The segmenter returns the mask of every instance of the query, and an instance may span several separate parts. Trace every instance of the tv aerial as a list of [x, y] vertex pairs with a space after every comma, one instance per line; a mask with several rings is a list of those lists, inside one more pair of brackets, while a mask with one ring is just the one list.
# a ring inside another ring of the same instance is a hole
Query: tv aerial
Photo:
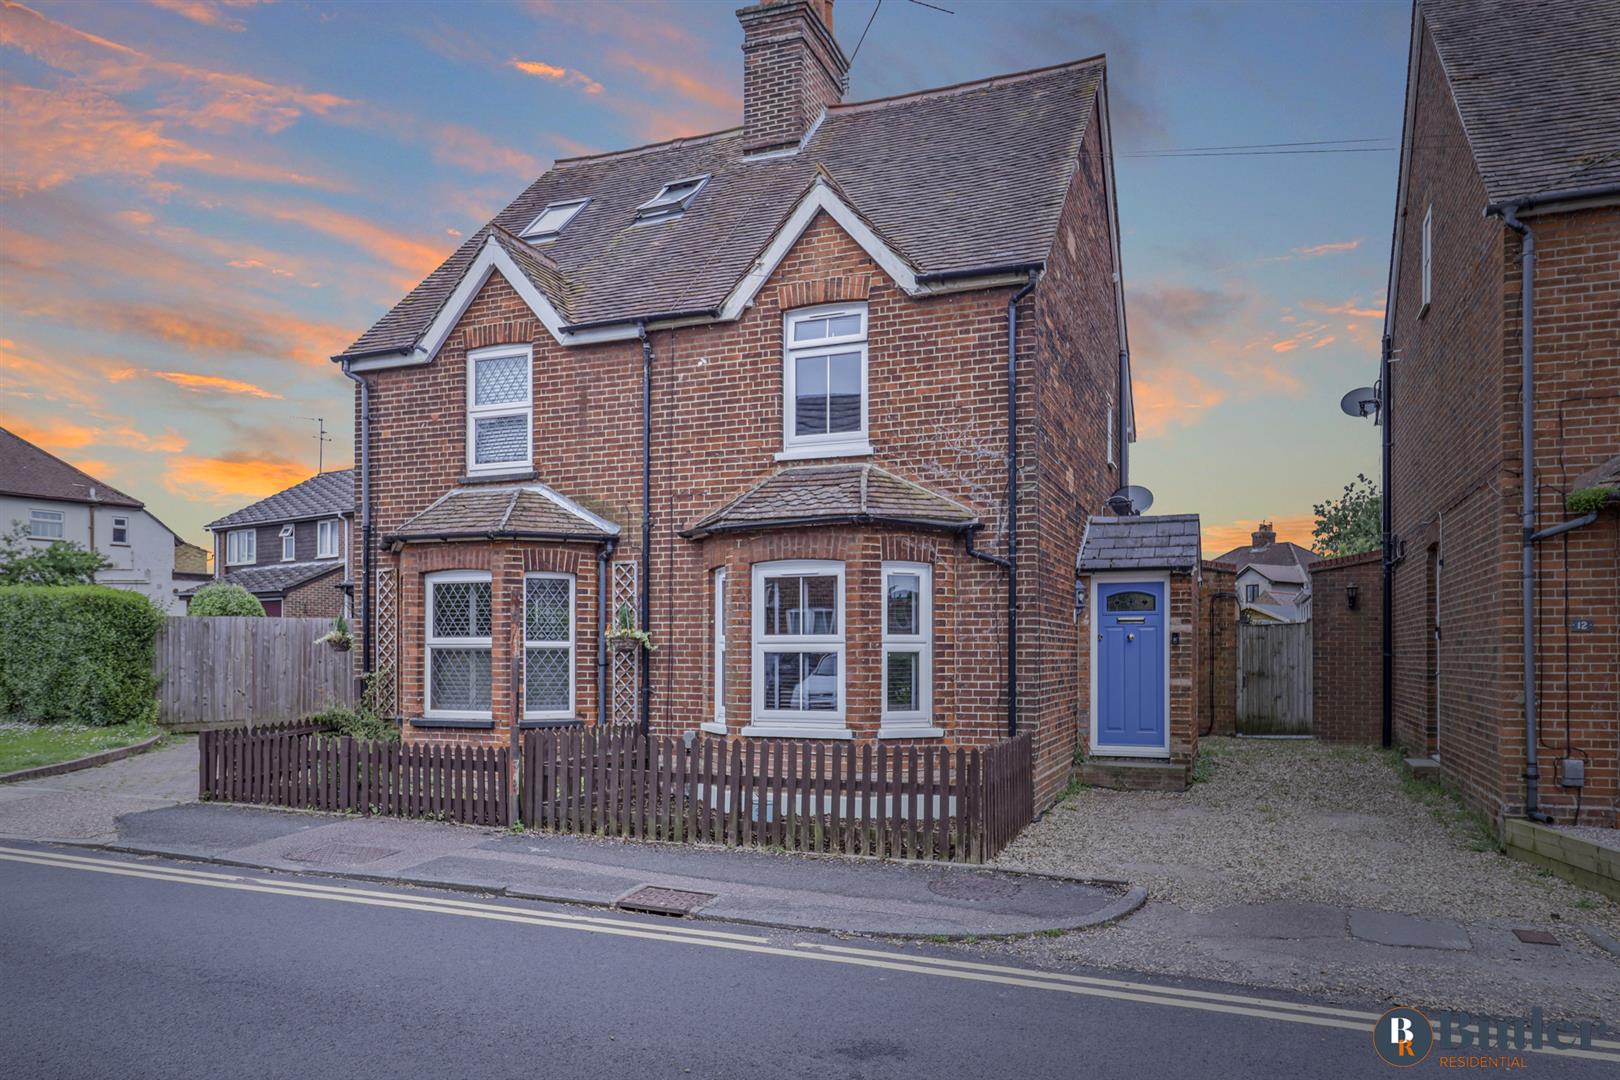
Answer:
[[1154, 498], [1152, 492], [1145, 487], [1137, 485], [1129, 485], [1116, 490], [1107, 500], [1108, 507], [1118, 516], [1138, 516], [1146, 512], [1153, 504]]

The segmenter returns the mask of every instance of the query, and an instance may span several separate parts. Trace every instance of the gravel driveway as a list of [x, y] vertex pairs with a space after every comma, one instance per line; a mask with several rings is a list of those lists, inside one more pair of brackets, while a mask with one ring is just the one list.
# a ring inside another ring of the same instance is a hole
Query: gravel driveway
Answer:
[[[1600, 946], [1600, 937], [1620, 938], [1620, 905], [1499, 853], [1474, 819], [1438, 790], [1404, 779], [1396, 758], [1373, 748], [1330, 746], [1313, 741], [1216, 738], [1201, 742], [1200, 782], [1178, 794], [1081, 789], [1046, 814], [995, 860], [1002, 867], [1092, 878], [1122, 879], [1149, 889], [1149, 906], [1116, 927], [988, 946], [1046, 963], [1119, 967], [1342, 995], [1508, 1011], [1541, 1001], [1587, 1015], [1620, 1013], [1620, 959]], [[1357, 939], [1349, 915], [1358, 909], [1452, 921], [1467, 932], [1463, 949], [1398, 948]], [[1525, 946], [1511, 934], [1514, 928], [1546, 929], [1560, 937], [1560, 947]]]

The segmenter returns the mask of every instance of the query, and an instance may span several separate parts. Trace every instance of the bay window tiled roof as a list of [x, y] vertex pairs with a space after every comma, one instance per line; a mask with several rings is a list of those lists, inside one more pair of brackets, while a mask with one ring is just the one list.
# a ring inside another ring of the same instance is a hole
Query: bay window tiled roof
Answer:
[[619, 535], [619, 527], [538, 482], [519, 485], [491, 486], [471, 485], [453, 489], [383, 538], [385, 543], [459, 539], [558, 539], [603, 540]]
[[978, 523], [974, 512], [962, 504], [871, 464], [801, 466], [788, 468], [770, 476], [681, 533], [693, 540], [717, 532], [800, 525], [890, 523], [961, 530]]

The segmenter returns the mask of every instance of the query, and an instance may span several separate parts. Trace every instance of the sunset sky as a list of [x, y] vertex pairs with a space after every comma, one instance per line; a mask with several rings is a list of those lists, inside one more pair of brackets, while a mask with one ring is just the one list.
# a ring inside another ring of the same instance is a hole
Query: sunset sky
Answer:
[[[315, 422], [326, 418], [328, 467], [352, 460], [351, 387], [329, 360], [555, 159], [735, 126], [740, 118], [740, 3], [367, 3], [231, 0], [19, 4], [0, 2], [0, 423], [141, 499], [186, 539], [204, 542], [203, 523], [315, 472]], [[1132, 479], [1155, 490], [1155, 513], [1199, 512], [1211, 554], [1243, 541], [1256, 518], [1273, 517], [1283, 538], [1309, 544], [1310, 506], [1377, 464], [1375, 429], [1338, 413], [1341, 393], [1374, 378], [1392, 214], [1409, 14], [1407, 3], [1047, 4], [930, 0], [954, 15], [906, 0], [884, 0], [854, 63], [849, 101], [882, 96], [1107, 53], [1139, 431]], [[849, 53], [873, 12], [872, 0], [837, 0], [834, 31]], [[1150, 157], [1144, 151], [1246, 147]]]

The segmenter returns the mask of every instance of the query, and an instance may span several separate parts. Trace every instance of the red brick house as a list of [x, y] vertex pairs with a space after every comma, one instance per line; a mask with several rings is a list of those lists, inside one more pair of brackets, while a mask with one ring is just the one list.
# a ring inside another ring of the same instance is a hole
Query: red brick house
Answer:
[[[781, 0], [743, 9], [744, 123], [733, 130], [557, 163], [336, 359], [354, 381], [363, 457], [357, 488], [369, 591], [362, 657], [405, 722], [406, 737], [508, 742], [515, 726], [636, 721], [652, 732], [985, 745], [1015, 730], [1036, 736], [1037, 803], [1062, 790], [1085, 718], [1078, 668], [1075, 561], [1085, 523], [1120, 483], [1132, 427], [1104, 61], [1100, 58], [870, 102], [841, 101], [848, 61], [832, 34], [829, 0]], [[603, 631], [620, 625], [650, 635], [654, 652]]]
[[351, 587], [350, 558], [353, 540], [355, 470], [324, 472], [207, 524], [213, 535], [215, 579], [242, 586], [261, 600], [268, 616], [331, 617], [350, 614], [347, 592]]
[[1473, 805], [1497, 817], [1524, 815], [1613, 825], [1620, 796], [1620, 591], [1620, 514], [1614, 510], [1620, 435], [1620, 18], [1617, 0], [1574, 0], [1533, 6], [1487, 0], [1420, 0], [1414, 11], [1383, 369], [1389, 579], [1393, 661], [1387, 698], [1395, 738], [1411, 755], [1430, 756]]

